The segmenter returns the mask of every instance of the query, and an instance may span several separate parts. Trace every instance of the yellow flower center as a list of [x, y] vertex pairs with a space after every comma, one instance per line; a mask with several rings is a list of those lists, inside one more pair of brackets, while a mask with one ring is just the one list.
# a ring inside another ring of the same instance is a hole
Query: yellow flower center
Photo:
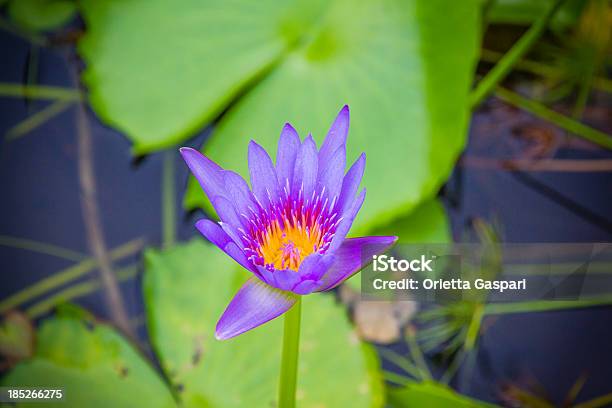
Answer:
[[278, 221], [272, 222], [265, 230], [260, 237], [260, 244], [257, 250], [258, 254], [263, 258], [266, 265], [272, 264], [274, 268], [282, 270], [287, 269], [297, 271], [301, 263], [307, 256], [320, 249], [324, 245], [323, 233], [318, 223], [315, 222], [312, 226], [304, 227], [305, 222], [300, 222], [294, 219], [292, 223], [285, 223], [284, 229]]

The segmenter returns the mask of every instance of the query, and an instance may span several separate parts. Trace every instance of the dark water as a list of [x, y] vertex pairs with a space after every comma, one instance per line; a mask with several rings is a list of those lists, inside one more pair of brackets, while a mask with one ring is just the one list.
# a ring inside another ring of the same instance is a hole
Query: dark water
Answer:
[[[89, 253], [80, 200], [80, 189], [77, 158], [76, 107], [73, 106], [21, 138], [0, 144], [0, 184], [2, 188], [2, 199], [0, 203], [0, 234], [41, 241], [84, 253]], [[92, 133], [97, 199], [107, 247], [112, 249], [136, 238], [143, 238], [147, 246], [159, 247], [161, 243], [162, 173], [163, 152], [151, 155], [135, 160], [130, 151], [131, 144], [123, 135], [101, 124], [92, 112], [87, 111]], [[28, 251], [0, 246], [0, 264], [2, 268], [2, 278], [0, 282], [0, 299], [61, 269], [71, 266], [74, 262]], [[74, 55], [70, 49], [43, 49], [39, 51], [39, 72], [38, 83], [73, 88], [71, 70], [75, 67]], [[11, 58], [5, 58], [0, 65], [0, 82], [23, 83], [27, 74], [29, 43], [5, 33], [0, 33], [0, 49]], [[0, 134], [4, 135], [6, 131], [49, 103], [45, 101], [27, 101], [16, 98], [0, 98]], [[133, 279], [120, 284], [131, 318], [140, 319], [143, 315], [141, 292], [138, 279]], [[177, 150], [175, 154], [175, 181], [177, 213], [187, 180], [187, 168], [182, 163]], [[187, 214], [181, 211], [177, 216], [177, 239], [187, 239], [194, 234], [193, 222], [202, 214]], [[103, 318], [109, 318], [101, 291], [80, 299], [78, 303]], [[141, 253], [114, 263], [117, 268], [141, 261]], [[204, 131], [185, 144], [199, 147], [204, 139]]]
[[[612, 313], [612, 307], [579, 310], [502, 316], [494, 319], [488, 317], [482, 325], [488, 328], [481, 338], [475, 371], [468, 377], [460, 374], [456, 383], [463, 391], [492, 401], [498, 396], [503, 384], [509, 381], [542, 390], [557, 404], [561, 404], [572, 386], [583, 374], [587, 379], [578, 400], [585, 400], [612, 392], [612, 350], [610, 346]], [[612, 237], [612, 217], [610, 212], [612, 180], [609, 173], [539, 172], [531, 173], [459, 167], [444, 190], [455, 239], [459, 239], [472, 217], [481, 217], [498, 226], [504, 242], [609, 242]], [[520, 149], [516, 146], [518, 137], [543, 124], [527, 114], [490, 101], [487, 105], [474, 115], [471, 126], [470, 142], [464, 156], [517, 157]], [[611, 153], [578, 141], [573, 147], [557, 147], [553, 157], [559, 159], [602, 159], [611, 157]], [[597, 117], [592, 126], [611, 129], [610, 116]], [[553, 132], [553, 139], [565, 139], [565, 133], [544, 125], [548, 132]], [[598, 103], [609, 103], [609, 99]]]
[[[608, 173], [519, 173], [459, 166], [441, 195], [448, 210], [456, 240], [462, 236], [474, 218], [480, 218], [500, 224], [503, 239], [508, 242], [612, 242], [612, 216], [610, 212], [612, 179]], [[612, 392], [612, 307], [583, 310], [504, 316], [490, 323], [481, 340], [476, 366], [469, 379], [460, 374], [457, 383], [466, 393], [496, 402], [502, 382], [539, 383], [555, 401], [560, 402], [581, 374], [588, 375], [580, 400]], [[0, 148], [0, 234], [32, 239], [87, 253], [86, 236], [80, 204], [76, 154], [75, 109], [71, 108], [20, 139], [2, 144]], [[150, 155], [134, 164], [126, 137], [99, 123], [92, 113], [88, 112], [93, 134], [98, 199], [107, 246], [113, 248], [141, 236], [149, 246], [159, 246], [161, 241], [161, 199], [162, 153]], [[517, 128], [498, 119], [500, 114], [517, 126], [530, 126], [538, 123], [523, 112], [499, 112], [494, 103], [475, 116], [466, 156], [501, 156], [516, 152], [516, 146], [495, 141], [514, 138]], [[58, 258], [0, 246], [0, 299], [73, 263]], [[22, 83], [26, 74], [29, 43], [5, 33], [0, 33], [0, 49], [3, 53], [0, 69], [0, 82]], [[74, 68], [74, 56], [70, 50], [40, 49], [38, 83], [72, 87], [70, 70]], [[0, 98], [0, 135], [48, 102]], [[143, 316], [140, 279], [131, 279], [121, 285], [130, 316], [137, 319]], [[580, 146], [557, 150], [556, 158], [612, 158], [608, 152]], [[178, 239], [186, 239], [194, 234], [193, 223], [201, 214], [186, 215], [177, 205]], [[109, 317], [100, 292], [77, 300], [81, 305], [103, 318]], [[187, 169], [175, 154], [177, 204], [186, 184]], [[204, 131], [186, 144], [198, 147], [206, 137]], [[140, 254], [116, 264], [120, 266], [140, 260]], [[140, 336], [145, 337], [145, 328], [140, 326]]]

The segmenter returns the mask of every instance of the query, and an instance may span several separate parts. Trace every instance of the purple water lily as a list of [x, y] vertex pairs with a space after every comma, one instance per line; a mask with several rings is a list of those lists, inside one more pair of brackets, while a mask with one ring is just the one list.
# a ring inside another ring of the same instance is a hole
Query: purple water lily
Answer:
[[330, 290], [360, 270], [373, 255], [383, 252], [396, 241], [397, 237], [389, 236], [345, 238], [365, 198], [365, 188], [357, 195], [358, 188], [364, 172], [365, 154], [361, 154], [345, 175], [346, 143], [349, 125], [349, 108], [345, 105], [336, 118], [319, 151], [311, 135], [301, 141], [295, 129], [289, 124], [285, 125], [280, 135], [275, 166], [265, 150], [252, 140], [248, 146], [248, 161], [252, 191], [242, 177], [236, 173], [222, 168], [192, 148], [180, 148], [181, 154], [209, 198], [220, 219], [218, 223], [205, 219], [197, 221], [196, 228], [208, 239], [254, 275], [242, 287], [234, 297], [217, 323], [216, 334], [217, 339], [227, 339], [239, 335], [283, 314], [292, 307], [300, 295]]

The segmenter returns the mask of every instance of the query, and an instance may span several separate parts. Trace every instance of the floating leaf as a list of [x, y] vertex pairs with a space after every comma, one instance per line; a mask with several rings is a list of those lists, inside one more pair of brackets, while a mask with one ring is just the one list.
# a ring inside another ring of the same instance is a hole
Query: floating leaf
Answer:
[[389, 405], [395, 408], [423, 407], [434, 408], [445, 408], [449, 407], [458, 408], [462, 408], [495, 407], [495, 405], [475, 400], [459, 394], [444, 385], [433, 382], [428, 381], [419, 383], [413, 383], [401, 388], [389, 388], [388, 393]]
[[[418, 0], [404, 1], [333, 1], [316, 32], [303, 45], [287, 56], [259, 83], [222, 117], [210, 140], [204, 147], [204, 152], [223, 167], [246, 173], [246, 145], [253, 138], [269, 151], [274, 152], [282, 124], [289, 120], [304, 137], [310, 131], [320, 144], [335, 115], [342, 105], [349, 104], [351, 109], [351, 126], [347, 148], [349, 161], [365, 150], [368, 159], [363, 184], [368, 190], [367, 198], [353, 228], [353, 233], [361, 233], [370, 227], [384, 224], [400, 214], [409, 212], [424, 199], [432, 196], [446, 179], [458, 154], [464, 146], [468, 113], [467, 93], [472, 81], [479, 27], [478, 1], [457, 2]], [[192, 179], [186, 200], [187, 207], [207, 205], [204, 195]]]
[[135, 151], [143, 153], [172, 146], [184, 140], [221, 113], [242, 90], [262, 75], [291, 48], [321, 12], [322, 1], [295, 0], [279, 2], [275, 0], [250, 1], [198, 0], [171, 2], [164, 0], [85, 0], [81, 3], [87, 31], [79, 45], [79, 52], [88, 65], [82, 77], [89, 89], [89, 97], [93, 108], [102, 119], [125, 133], [135, 144]]
[[[144, 280], [145, 298], [151, 338], [163, 368], [185, 406], [230, 407], [270, 407], [276, 404], [282, 335], [282, 317], [229, 341], [214, 340], [214, 328], [217, 320], [233, 294], [244, 280], [245, 274], [237, 269], [234, 262], [216, 248], [199, 240], [194, 241], [162, 252], [150, 251], [146, 255], [147, 265]], [[299, 407], [379, 407], [383, 405], [382, 382], [373, 350], [359, 341], [346, 317], [344, 309], [335, 303], [333, 296], [325, 293], [304, 297], [297, 398]]]
[[[465, 142], [468, 115], [467, 96], [473, 77], [479, 37], [479, 1], [410, 0], [310, 1], [188, 1], [175, 4], [162, 0], [127, 0], [104, 1], [84, 0], [82, 8], [88, 30], [78, 47], [88, 66], [83, 75], [94, 111], [107, 123], [126, 133], [135, 143], [135, 151], [142, 153], [171, 146], [186, 139], [229, 107], [214, 132], [206, 153], [225, 167], [246, 173], [246, 145], [252, 137], [273, 152], [283, 123], [290, 120], [304, 136], [311, 130], [320, 143], [336, 112], [347, 102], [352, 108], [352, 124], [348, 147], [349, 159], [355, 159], [362, 150], [369, 156], [364, 183], [369, 195], [356, 223], [356, 232], [366, 226], [382, 224], [434, 194], [449, 173]], [[203, 195], [192, 182], [185, 202], [188, 207], [207, 205]]]
[[11, 0], [8, 6], [8, 14], [10, 18], [23, 28], [33, 31], [43, 31], [55, 29], [64, 25], [72, 19], [76, 12], [76, 2], [73, 0]]
[[398, 244], [438, 243], [443, 244], [448, 243], [452, 241], [449, 220], [444, 207], [439, 200], [433, 199], [423, 203], [408, 214], [397, 218], [386, 225], [375, 229], [371, 235], [398, 235]]
[[[80, 314], [84, 318], [77, 318], [78, 314], [72, 310], [44, 322], [38, 332], [36, 350], [34, 358], [19, 363], [2, 381], [2, 386], [13, 386], [37, 388], [63, 388], [65, 396], [64, 401], [46, 401], [44, 406], [53, 407], [130, 407], [139, 406], [167, 408], [176, 406], [171, 394], [162, 380], [155, 371], [124, 339], [108, 326], [97, 324], [87, 318], [85, 314]], [[38, 406], [37, 402], [16, 404], [20, 407]]]

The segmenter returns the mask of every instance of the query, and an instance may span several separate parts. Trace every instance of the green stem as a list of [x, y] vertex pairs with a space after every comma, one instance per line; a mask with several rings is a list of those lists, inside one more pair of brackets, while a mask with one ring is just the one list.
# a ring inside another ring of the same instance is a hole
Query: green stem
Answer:
[[612, 403], [612, 393], [607, 394], [582, 403], [575, 405], [574, 408], [602, 408], [608, 406]]
[[[546, 78], [557, 77], [562, 75], [563, 71], [559, 68], [545, 64], [541, 62], [524, 59], [517, 62], [513, 68], [516, 71], [520, 71]], [[488, 50], [483, 48], [480, 52], [480, 60], [488, 63], [495, 64], [499, 62], [499, 60], [503, 58], [504, 54], [500, 52]], [[612, 93], [612, 80], [599, 76], [593, 76], [593, 87], [605, 92]]]
[[548, 121], [565, 130], [575, 135], [583, 138], [605, 148], [612, 149], [612, 136], [585, 125], [567, 116], [561, 114], [536, 101], [531, 100], [499, 86], [496, 90], [496, 96], [508, 103], [526, 111], [534, 115]]
[[[86, 296], [101, 289], [102, 285], [101, 280], [95, 278], [84, 282], [76, 284], [58, 292], [53, 295], [34, 304], [26, 309], [26, 314], [29, 318], [34, 319], [39, 317], [47, 313], [60, 304], [75, 300], [77, 298]], [[138, 272], [138, 265], [133, 265], [117, 270], [116, 277], [119, 282], [123, 282], [136, 276]]]
[[557, 0], [544, 15], [537, 20], [529, 29], [512, 47], [504, 56], [487, 74], [477, 85], [470, 95], [470, 105], [473, 110], [483, 101], [508, 74], [519, 60], [528, 52], [531, 47], [539, 38], [546, 28], [549, 21], [564, 1], [565, 0]]
[[[523, 59], [519, 61], [514, 65], [513, 69], [519, 71], [528, 73], [546, 78], [563, 75], [562, 69], [536, 61]], [[592, 85], [593, 87], [605, 92], [612, 93], [612, 80], [599, 76], [594, 76], [592, 79]], [[481, 51], [480, 60], [489, 63], [497, 63], [505, 54], [483, 48]]]
[[[27, 72], [26, 85], [30, 86], [31, 85], [36, 86], [38, 81], [39, 61], [40, 47], [36, 44], [32, 43], [30, 47], [28, 60], [27, 65]], [[27, 101], [27, 111], [30, 115], [32, 111], [32, 106], [29, 99]]]
[[386, 348], [382, 348], [378, 350], [380, 356], [384, 358], [398, 367], [402, 369], [407, 373], [416, 379], [422, 380], [424, 379], [423, 374], [416, 365], [412, 363], [409, 359], [401, 355], [390, 349]]
[[[531, 60], [523, 59], [518, 61], [517, 61], [513, 68], [515, 70], [520, 71], [547, 78], [560, 74], [560, 70], [546, 64]], [[504, 55], [503, 53], [486, 49], [482, 49], [480, 55], [480, 60], [492, 64], [497, 64], [502, 59]]]
[[0, 235], [0, 246], [4, 246], [19, 249], [27, 250], [72, 261], [80, 261], [88, 257], [87, 255], [61, 247], [55, 245], [28, 239], [20, 238], [7, 235]]
[[414, 382], [410, 379], [399, 374], [388, 371], [382, 371], [383, 378], [387, 381], [395, 383], [402, 386], [405, 386]]
[[577, 120], [580, 120], [583, 114], [585, 108], [587, 104], [591, 91], [595, 68], [592, 63], [591, 63], [585, 78], [581, 81], [574, 107], [572, 113], [572, 117]]
[[612, 296], [605, 297], [579, 300], [548, 300], [530, 301], [511, 303], [493, 303], [484, 305], [484, 315], [494, 315], [518, 313], [537, 312], [542, 312], [559, 310], [576, 309], [588, 307], [604, 306], [608, 306], [612, 305]]
[[175, 202], [176, 198], [174, 184], [174, 150], [169, 150], [164, 153], [163, 164], [162, 187], [162, 201], [163, 235], [163, 246], [167, 248], [172, 246], [175, 242], [176, 238], [176, 209]]
[[431, 372], [429, 368], [419, 345], [417, 341], [415, 329], [411, 326], [407, 328], [406, 337], [408, 343], [411, 356], [413, 360], [419, 368], [420, 373], [422, 378], [426, 380], [431, 380], [432, 378]]
[[298, 299], [294, 306], [285, 314], [283, 343], [280, 378], [279, 387], [279, 408], [294, 408], [296, 404], [295, 399], [297, 380], [297, 375], [299, 348], [300, 327], [301, 313], [301, 298]]
[[475, 347], [480, 331], [482, 320], [484, 313], [484, 304], [477, 304], [474, 309], [474, 310], [466, 336], [464, 346], [465, 350], [469, 352]]
[[451, 381], [458, 371], [462, 363], [469, 353], [466, 349], [461, 349], [456, 355], [442, 376], [439, 381], [443, 384], [447, 384]]
[[54, 117], [63, 112], [72, 105], [76, 101], [58, 99], [46, 107], [28, 117], [10, 129], [6, 133], [6, 141], [12, 141], [30, 132], [36, 128], [42, 125]]
[[13, 83], [0, 83], [0, 97], [12, 97], [36, 99], [51, 99], [69, 101], [73, 101], [80, 100], [82, 97], [81, 93], [76, 89], [39, 85], [25, 85]]

